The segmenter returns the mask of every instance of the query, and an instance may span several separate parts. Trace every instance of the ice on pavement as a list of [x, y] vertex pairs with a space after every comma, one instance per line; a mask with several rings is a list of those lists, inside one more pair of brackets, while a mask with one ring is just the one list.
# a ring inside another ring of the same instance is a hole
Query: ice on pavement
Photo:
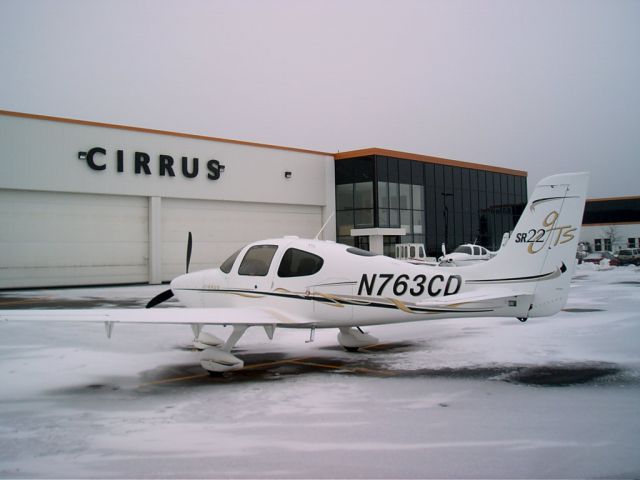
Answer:
[[[479, 478], [638, 478], [640, 474], [640, 307], [640, 272], [634, 266], [602, 271], [579, 265], [566, 309], [554, 317], [531, 319], [525, 323], [505, 318], [456, 319], [376, 327], [367, 330], [392, 347], [353, 355], [336, 348], [336, 330], [317, 331], [315, 343], [305, 344], [309, 332], [278, 330], [270, 342], [261, 328], [250, 329], [237, 346], [247, 365], [291, 359], [302, 361], [218, 379], [202, 375], [197, 354], [189, 349], [191, 330], [183, 326], [117, 325], [111, 340], [107, 339], [102, 325], [63, 323], [0, 323], [0, 478], [111, 478], [134, 477], [229, 478]], [[108, 298], [131, 299], [130, 306], [142, 305], [165, 286], [11, 292], [13, 297], [49, 297], [77, 302]], [[210, 328], [210, 332], [225, 338], [230, 329]], [[336, 368], [313, 368], [315, 363]]]

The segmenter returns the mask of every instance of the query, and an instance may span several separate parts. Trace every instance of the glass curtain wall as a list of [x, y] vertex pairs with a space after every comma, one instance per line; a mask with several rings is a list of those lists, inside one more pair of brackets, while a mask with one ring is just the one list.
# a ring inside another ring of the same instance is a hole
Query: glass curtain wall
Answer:
[[449, 252], [462, 243], [475, 243], [493, 250], [499, 248], [504, 233], [512, 230], [520, 215], [527, 199], [526, 177], [475, 169], [403, 159], [379, 155], [355, 158], [336, 161], [337, 242], [353, 245], [357, 242], [350, 234], [352, 228], [404, 228], [407, 235], [400, 237], [386, 237], [384, 243], [385, 254], [393, 256], [395, 243], [424, 243], [428, 256], [440, 256], [442, 242]]
[[375, 226], [374, 211], [374, 164], [372, 156], [343, 160], [335, 162], [336, 180], [336, 206], [337, 242], [355, 246], [355, 240], [351, 235], [351, 230], [355, 228], [371, 228]]

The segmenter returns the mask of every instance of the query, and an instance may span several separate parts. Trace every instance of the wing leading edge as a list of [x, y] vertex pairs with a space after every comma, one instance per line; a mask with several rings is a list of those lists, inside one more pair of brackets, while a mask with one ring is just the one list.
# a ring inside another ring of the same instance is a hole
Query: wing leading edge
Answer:
[[268, 326], [284, 327], [312, 323], [308, 319], [297, 317], [279, 310], [266, 308], [163, 308], [159, 309], [104, 309], [16, 310], [0, 310], [0, 321], [24, 321], [35, 322], [39, 321], [128, 323], [137, 324], [177, 324], [200, 325], [225, 325]]

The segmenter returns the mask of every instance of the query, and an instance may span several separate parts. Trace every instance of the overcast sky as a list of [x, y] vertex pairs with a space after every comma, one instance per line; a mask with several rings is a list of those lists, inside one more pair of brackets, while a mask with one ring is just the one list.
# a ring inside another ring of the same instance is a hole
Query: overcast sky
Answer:
[[0, 0], [0, 109], [162, 129], [335, 152], [372, 147], [381, 147], [529, 171], [529, 188], [545, 175], [567, 171], [592, 171], [590, 197], [640, 195], [640, 1], [451, 0], [397, 1], [352, 0], [330, 1], [257, 0], [253, 1], [59, 1]]

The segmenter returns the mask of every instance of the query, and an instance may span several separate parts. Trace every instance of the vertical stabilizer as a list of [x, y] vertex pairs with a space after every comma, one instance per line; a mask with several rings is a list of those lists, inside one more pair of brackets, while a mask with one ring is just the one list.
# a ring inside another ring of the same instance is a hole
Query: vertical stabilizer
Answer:
[[530, 317], [551, 315], [563, 308], [567, 299], [571, 276], [574, 266], [587, 191], [589, 173], [571, 173], [555, 175], [545, 178], [538, 183], [506, 245], [499, 251], [497, 256], [484, 264], [473, 267], [477, 284], [516, 284], [520, 287], [531, 291], [534, 296], [529, 313]]

